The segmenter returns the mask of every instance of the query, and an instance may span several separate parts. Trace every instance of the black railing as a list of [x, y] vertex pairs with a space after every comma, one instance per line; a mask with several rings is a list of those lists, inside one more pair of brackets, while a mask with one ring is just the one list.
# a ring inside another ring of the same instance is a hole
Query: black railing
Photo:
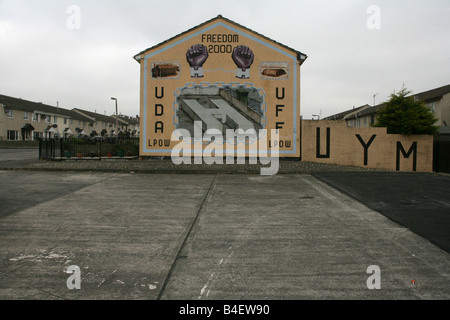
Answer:
[[131, 159], [139, 157], [139, 138], [68, 138], [66, 139], [44, 139], [39, 141], [39, 160], [90, 160], [113, 159]]

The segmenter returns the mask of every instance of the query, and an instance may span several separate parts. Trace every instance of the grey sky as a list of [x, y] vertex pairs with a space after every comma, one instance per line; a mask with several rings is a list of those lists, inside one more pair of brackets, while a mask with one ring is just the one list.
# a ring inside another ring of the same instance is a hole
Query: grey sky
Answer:
[[[450, 0], [398, 0], [394, 1], [336, 0], [281, 0], [277, 1], [255, 0], [200, 1], [170, 0], [90, 0], [0, 0], [0, 93], [7, 95], [54, 105], [59, 101], [60, 106], [68, 109], [75, 107], [110, 114], [115, 112], [114, 102], [109, 97], [117, 97], [119, 101], [119, 112], [130, 116], [139, 114], [139, 64], [132, 58], [137, 53], [215, 17], [219, 14], [308, 55], [301, 72], [301, 113], [305, 119], [310, 119], [314, 113], [324, 117], [350, 108], [373, 103], [373, 95], [377, 93], [376, 103], [385, 101], [394, 90], [398, 91], [404, 85], [415, 93], [450, 84]], [[66, 10], [74, 4], [80, 9], [80, 29], [68, 28], [67, 23], [74, 16]], [[370, 29], [366, 22], [374, 22], [374, 11], [367, 10], [373, 4], [380, 9], [379, 28]]]

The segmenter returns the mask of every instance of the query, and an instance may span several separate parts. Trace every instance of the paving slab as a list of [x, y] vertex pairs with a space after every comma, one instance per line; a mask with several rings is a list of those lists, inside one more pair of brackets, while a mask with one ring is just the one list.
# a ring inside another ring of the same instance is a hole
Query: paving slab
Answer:
[[[212, 177], [204, 176], [187, 181], [185, 177], [174, 175], [169, 176], [135, 175], [128, 174], [112, 177], [69, 194], [43, 203], [0, 219], [0, 299], [30, 299], [34, 300], [59, 299], [155, 299], [182, 242], [184, 235], [197, 212], [197, 207]], [[81, 273], [81, 290], [69, 290], [66, 283], [69, 276], [67, 268], [72, 265], [79, 266]]]
[[[450, 299], [450, 255], [425, 239], [311, 175], [278, 175], [274, 176], [211, 174], [198, 175], [186, 174], [171, 175], [155, 174], [112, 174], [108, 176], [83, 173], [92, 179], [86, 186], [0, 218], [0, 299], [66, 300], [202, 300], [265, 299], [269, 300], [328, 299]], [[368, 267], [374, 265], [380, 268], [381, 289], [368, 290]], [[67, 285], [69, 266], [78, 266], [80, 270], [81, 289], [70, 290]], [[30, 172], [14, 172], [25, 176]]]
[[[257, 300], [350, 299], [448, 299], [450, 295], [450, 256], [427, 241], [349, 197], [309, 175], [281, 175], [272, 177], [244, 176], [237, 180], [236, 176], [218, 176], [214, 186], [206, 201], [197, 223], [179, 257], [174, 271], [163, 295], [164, 299], [198, 300], [209, 299]], [[367, 286], [368, 274], [367, 269], [374, 265], [381, 269], [381, 290], [369, 290]]]

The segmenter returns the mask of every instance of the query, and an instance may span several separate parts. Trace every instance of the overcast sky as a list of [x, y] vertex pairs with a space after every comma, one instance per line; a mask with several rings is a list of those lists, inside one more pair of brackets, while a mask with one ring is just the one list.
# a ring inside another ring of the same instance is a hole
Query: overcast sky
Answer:
[[[0, 0], [0, 94], [41, 102], [70, 109], [75, 107], [110, 114], [115, 113], [115, 106], [110, 97], [118, 97], [119, 112], [131, 116], [139, 115], [139, 64], [132, 58], [135, 54], [215, 17], [219, 14], [303, 53], [309, 57], [301, 68], [301, 113], [305, 119], [311, 119], [313, 114], [326, 116], [366, 104], [373, 104], [376, 93], [376, 103], [385, 102], [394, 91], [398, 91], [404, 86], [416, 93], [450, 84], [450, 0], [388, 0], [384, 1], [346, 0], [219, 0], [146, 0]], [[73, 8], [79, 8], [79, 17]]]

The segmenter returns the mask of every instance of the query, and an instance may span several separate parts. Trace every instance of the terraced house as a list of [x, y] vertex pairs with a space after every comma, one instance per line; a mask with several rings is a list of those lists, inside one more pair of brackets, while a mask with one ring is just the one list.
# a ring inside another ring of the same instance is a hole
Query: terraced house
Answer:
[[118, 117], [116, 122], [116, 117], [104, 115], [76, 108], [71, 110], [48, 105], [38, 102], [34, 102], [4, 95], [0, 95], [0, 140], [15, 141], [33, 141], [43, 138], [66, 138], [71, 136], [106, 137], [110, 137], [122, 132], [135, 136], [139, 136], [139, 125], [136, 126], [136, 121], [127, 120], [123, 117]]
[[88, 131], [90, 131], [90, 136], [114, 136], [118, 133], [123, 132], [129, 134], [129, 123], [121, 117], [117, 117], [117, 122], [116, 120], [116, 116], [110, 116], [104, 115], [94, 112], [74, 108], [73, 111], [84, 117], [88, 119], [89, 123], [89, 127]]
[[[410, 96], [417, 100], [423, 101], [425, 104], [438, 120], [435, 125], [439, 127], [441, 133], [450, 134], [450, 85], [446, 85], [441, 87], [415, 94], [411, 94]], [[345, 120], [348, 127], [369, 127], [376, 122], [377, 113], [386, 105], [384, 103], [374, 106], [366, 105], [355, 108], [324, 118], [324, 120]]]

